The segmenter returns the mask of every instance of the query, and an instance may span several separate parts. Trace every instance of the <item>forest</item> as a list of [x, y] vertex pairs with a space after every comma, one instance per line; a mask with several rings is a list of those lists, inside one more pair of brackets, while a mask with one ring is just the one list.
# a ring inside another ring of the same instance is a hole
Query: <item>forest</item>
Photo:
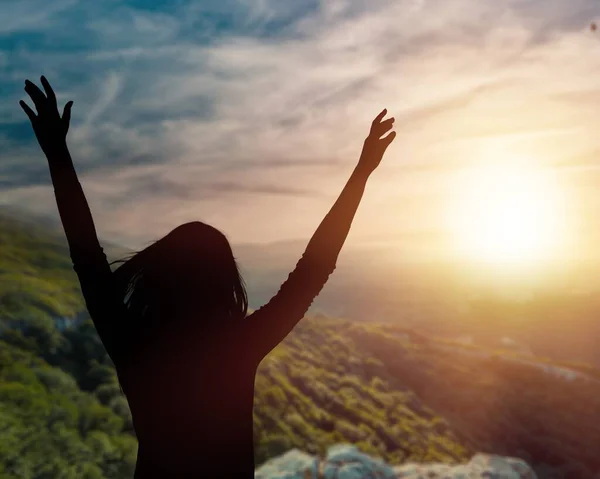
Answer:
[[[590, 365], [543, 357], [523, 356], [516, 351], [469, 345], [421, 333], [397, 321], [356, 321], [322, 315], [307, 316], [261, 364], [255, 382], [254, 427], [256, 465], [295, 447], [312, 454], [322, 454], [331, 444], [347, 442], [394, 465], [405, 461], [458, 463], [466, 461], [477, 451], [524, 458], [541, 477], [588, 478], [600, 470], [596, 445], [600, 443], [600, 371]], [[128, 406], [117, 381], [115, 371], [86, 312], [67, 250], [60, 237], [0, 215], [0, 478], [131, 478], [134, 470], [137, 446]], [[569, 380], [549, 373], [547, 369], [561, 367], [580, 373]]]

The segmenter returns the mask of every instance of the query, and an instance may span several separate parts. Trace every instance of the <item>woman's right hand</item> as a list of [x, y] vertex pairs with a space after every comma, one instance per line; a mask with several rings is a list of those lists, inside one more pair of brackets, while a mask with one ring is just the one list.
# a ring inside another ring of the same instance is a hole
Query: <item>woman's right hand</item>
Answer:
[[370, 132], [364, 143], [358, 167], [369, 174], [377, 168], [386, 150], [396, 136], [396, 132], [393, 131], [383, 138], [381, 137], [392, 129], [395, 119], [392, 117], [386, 120], [382, 121], [388, 110], [384, 109], [373, 121], [371, 127]]
[[36, 107], [37, 115], [22, 99], [19, 103], [29, 118], [39, 143], [43, 151], [47, 155], [60, 148], [66, 145], [66, 137], [69, 127], [71, 113], [72, 101], [67, 102], [64, 108], [62, 118], [58, 110], [56, 96], [50, 85], [43, 75], [40, 79], [45, 91], [45, 94], [34, 84], [28, 80], [25, 81], [25, 90], [28, 94]]

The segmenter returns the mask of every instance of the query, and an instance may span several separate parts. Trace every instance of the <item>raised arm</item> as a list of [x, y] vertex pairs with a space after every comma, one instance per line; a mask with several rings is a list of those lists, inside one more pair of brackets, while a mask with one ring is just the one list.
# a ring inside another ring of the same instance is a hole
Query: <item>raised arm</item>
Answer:
[[395, 131], [382, 138], [393, 126], [394, 118], [382, 121], [388, 110], [383, 110], [373, 121], [370, 132], [365, 141], [359, 162], [339, 197], [312, 237], [303, 255], [276, 295], [266, 304], [248, 317], [243, 329], [247, 329], [247, 345], [259, 361], [280, 343], [303, 317], [335, 268], [339, 253], [346, 239], [369, 177], [379, 164], [385, 151], [395, 137]]
[[20, 105], [28, 116], [40, 145], [47, 158], [59, 213], [67, 239], [74, 268], [79, 280], [88, 311], [108, 353], [114, 361], [119, 353], [118, 336], [114, 326], [119, 323], [126, 311], [122, 301], [119, 301], [113, 289], [112, 274], [104, 252], [98, 240], [90, 210], [81, 185], [77, 177], [66, 142], [70, 119], [71, 109], [73, 102], [69, 101], [65, 106], [62, 117], [59, 114], [55, 95], [47, 80], [42, 75], [41, 80], [45, 94], [29, 80], [25, 80], [25, 89], [36, 107], [37, 115], [24, 101], [20, 101]]

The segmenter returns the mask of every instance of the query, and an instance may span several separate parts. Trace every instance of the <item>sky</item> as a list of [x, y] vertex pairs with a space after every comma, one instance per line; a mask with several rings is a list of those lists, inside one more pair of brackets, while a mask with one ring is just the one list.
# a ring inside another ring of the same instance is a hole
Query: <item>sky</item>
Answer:
[[405, 247], [444, 243], [449, 226], [468, 210], [453, 209], [465, 188], [465, 175], [484, 164], [518, 164], [552, 181], [560, 229], [570, 232], [572, 251], [592, 251], [600, 238], [599, 210], [600, 202], [600, 33], [589, 28], [600, 16], [598, 0], [373, 0], [368, 2], [356, 0], [107, 0], [100, 2], [77, 0], [1, 0], [0, 5], [0, 202], [58, 218], [47, 164], [18, 100], [28, 99], [23, 89], [25, 78], [38, 83], [43, 73], [55, 89], [60, 106], [74, 100], [68, 143], [100, 237], [135, 249], [156, 240], [183, 222], [200, 220], [220, 228], [234, 244], [309, 238], [336, 199], [357, 162], [372, 119], [385, 107], [395, 119], [396, 138], [370, 180], [347, 242], [357, 245], [380, 241]]

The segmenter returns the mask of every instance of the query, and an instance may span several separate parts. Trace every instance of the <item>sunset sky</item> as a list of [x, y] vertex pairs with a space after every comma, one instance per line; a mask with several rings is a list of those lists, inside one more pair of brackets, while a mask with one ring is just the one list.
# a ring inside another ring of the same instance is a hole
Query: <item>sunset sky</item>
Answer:
[[[426, 246], [431, 253], [478, 246], [469, 242], [489, 212], [495, 218], [514, 208], [524, 212], [506, 228], [528, 229], [531, 242], [519, 255], [547, 246], [550, 255], [594, 255], [600, 236], [600, 37], [589, 25], [600, 18], [600, 3], [596, 0], [412, 0], [408, 1], [282, 0], [157, 1], [1, 0], [0, 15], [0, 201], [58, 217], [47, 165], [18, 101], [27, 98], [22, 88], [25, 77], [37, 83], [43, 73], [56, 90], [60, 106], [74, 99], [69, 145], [101, 237], [138, 249], [184, 222], [201, 219], [223, 230], [233, 243], [308, 239], [341, 190], [356, 163], [372, 118], [385, 107], [396, 119], [397, 137], [369, 183], [348, 243], [382, 242], [409, 249]], [[503, 190], [497, 199], [483, 199], [495, 185]], [[505, 251], [500, 244], [484, 253], [492, 256]], [[517, 184], [514, 196], [504, 192]]]

